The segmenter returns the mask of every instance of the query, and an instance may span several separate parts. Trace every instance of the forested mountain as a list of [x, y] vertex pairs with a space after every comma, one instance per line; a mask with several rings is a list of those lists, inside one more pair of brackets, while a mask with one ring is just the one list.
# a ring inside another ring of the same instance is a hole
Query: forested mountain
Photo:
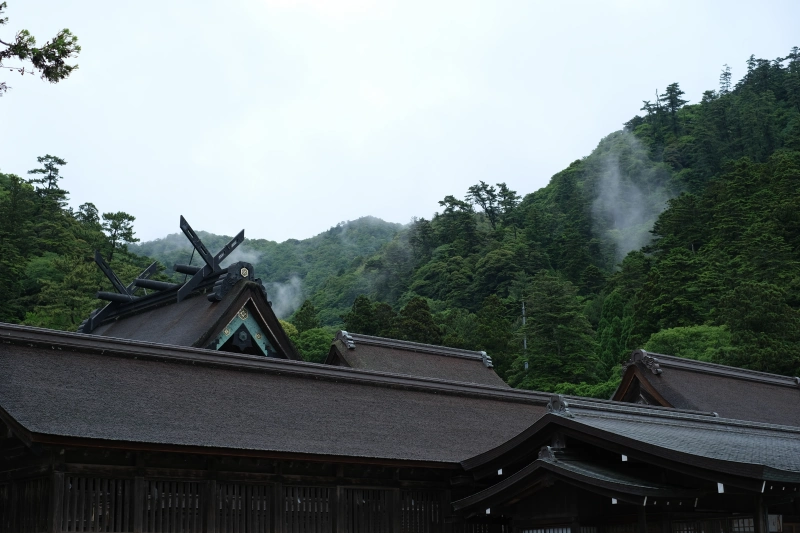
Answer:
[[[285, 317], [294, 312], [302, 303], [305, 296], [319, 293], [331, 279], [337, 279], [382, 249], [401, 230], [401, 225], [387, 222], [373, 217], [364, 217], [353, 221], [343, 222], [311, 238], [302, 240], [292, 239], [279, 243], [262, 239], [246, 239], [223, 264], [239, 261], [247, 261], [254, 265], [256, 274], [266, 282], [274, 308], [279, 317]], [[129, 246], [130, 252], [156, 258], [164, 264], [166, 275], [173, 276], [172, 268], [175, 263], [196, 264], [201, 259], [192, 255], [193, 247], [182, 233], [175, 233], [164, 238]], [[335, 300], [328, 301], [321, 311], [322, 318], [327, 323], [334, 324], [340, 321], [339, 315], [347, 310], [357, 295], [366, 289], [355, 280], [338, 292]], [[220, 236], [198, 230], [199, 236], [209, 249], [216, 250], [228, 243], [232, 236]]]
[[[689, 106], [677, 82], [666, 87], [657, 101], [643, 101], [642, 114], [626, 122], [624, 129], [603, 139], [593, 153], [554, 176], [548, 186], [521, 199], [503, 184], [476, 183], [463, 197], [448, 196], [440, 202], [441, 210], [431, 220], [417, 219], [378, 254], [331, 279], [309, 299], [322, 310], [355, 280], [369, 287], [342, 320], [348, 330], [487, 350], [493, 355], [498, 371], [514, 386], [601, 396], [611, 393], [619, 378], [619, 365], [635, 347], [784, 374], [800, 374], [800, 270], [800, 54], [795, 47], [787, 57], [769, 61], [750, 57], [744, 77], [734, 86], [728, 66], [722, 70], [719, 89], [705, 92], [700, 102]], [[526, 304], [527, 322], [522, 321], [522, 304]], [[407, 328], [410, 314], [416, 327]]]
[[[643, 101], [642, 113], [602, 140], [592, 153], [553, 176], [547, 187], [521, 197], [504, 184], [482, 182], [441, 200], [439, 213], [402, 227], [370, 218], [348, 222], [305, 241], [247, 241], [238, 258], [255, 263], [257, 274], [270, 284], [270, 295], [278, 312], [287, 315], [305, 301], [286, 326], [307, 359], [319, 360], [327, 349], [333, 328], [489, 351], [500, 374], [513, 386], [608, 397], [618, 382], [620, 363], [634, 347], [790, 375], [800, 374], [800, 53], [796, 47], [787, 57], [773, 60], [748, 59], [746, 74], [734, 85], [729, 68], [723, 69], [718, 90], [706, 91], [699, 103], [688, 103], [677, 82], [667, 86], [655, 101]], [[103, 283], [89, 259], [91, 247], [100, 247], [127, 276], [148, 262], [131, 252], [157, 257], [168, 266], [191, 259], [188, 244], [179, 234], [126, 249], [134, 234], [114, 230], [114, 213], [100, 215], [85, 205], [75, 213], [64, 207], [65, 193], [55, 185], [0, 174], [0, 281], [3, 289], [2, 319], [71, 329], [92, 306], [91, 292]], [[203, 240], [213, 249], [228, 239], [202, 233]]]

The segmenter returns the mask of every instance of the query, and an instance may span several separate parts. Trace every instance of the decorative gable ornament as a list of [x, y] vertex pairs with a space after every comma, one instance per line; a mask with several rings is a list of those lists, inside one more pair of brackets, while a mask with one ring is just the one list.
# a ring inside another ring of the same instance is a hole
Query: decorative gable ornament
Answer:
[[538, 454], [538, 459], [544, 460], [553, 461], [557, 460], [556, 451], [553, 447], [549, 446], [543, 446], [540, 450]]
[[269, 339], [253, 315], [248, 305], [244, 305], [240, 310], [223, 330], [217, 338], [213, 345], [213, 349], [219, 350], [228, 343], [236, 347], [239, 351], [244, 353], [249, 348], [253, 348], [257, 347], [265, 356], [272, 357], [276, 357], [278, 352], [269, 340]]
[[336, 339], [342, 341], [346, 345], [349, 350], [355, 350], [356, 346], [355, 342], [352, 336], [345, 330], [341, 330], [336, 336]]
[[551, 396], [549, 401], [547, 405], [547, 412], [571, 418], [575, 416], [569, 411], [569, 405], [562, 395], [558, 394], [555, 394]]
[[639, 361], [655, 375], [660, 375], [663, 371], [660, 366], [659, 360], [655, 357], [644, 350], [638, 349], [633, 352], [628, 366], [634, 364]]

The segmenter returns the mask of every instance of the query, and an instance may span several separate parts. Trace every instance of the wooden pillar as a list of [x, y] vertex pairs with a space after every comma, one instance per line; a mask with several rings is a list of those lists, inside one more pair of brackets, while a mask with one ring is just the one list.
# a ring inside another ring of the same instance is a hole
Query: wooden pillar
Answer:
[[646, 505], [642, 505], [639, 509], [638, 518], [638, 533], [647, 533], [646, 509]]
[[764, 505], [763, 498], [763, 494], [760, 493], [755, 496], [753, 516], [754, 528], [754, 533], [769, 533], [769, 526], [768, 522], [767, 509]]
[[393, 488], [390, 495], [391, 501], [391, 514], [390, 518], [391, 522], [391, 529], [392, 533], [400, 533], [401, 529], [401, 516], [402, 512], [401, 507], [401, 493], [399, 488]]
[[272, 533], [284, 533], [284, 510], [285, 506], [283, 490], [283, 483], [275, 483], [273, 486], [273, 500], [274, 504], [273, 507], [274, 511], [272, 514]]
[[444, 533], [452, 533], [453, 529], [453, 519], [452, 496], [451, 490], [448, 489], [443, 492], [441, 515], [442, 524], [441, 531]]
[[51, 476], [50, 499], [50, 509], [48, 519], [48, 530], [52, 533], [58, 533], [61, 531], [62, 521], [63, 500], [64, 478], [64, 473], [53, 471]]
[[661, 529], [662, 533], [671, 533], [672, 513], [663, 513], [661, 521]]
[[341, 524], [341, 515], [342, 487], [338, 485], [331, 490], [329, 503], [331, 516], [331, 525], [333, 533], [345, 533], [344, 530], [343, 524]]
[[217, 531], [216, 518], [218, 508], [217, 495], [217, 485], [216, 480], [209, 480], [205, 482], [206, 488], [206, 513], [205, 520], [206, 524], [205, 529], [205, 533], [214, 533]]
[[134, 499], [133, 506], [134, 514], [133, 512], [134, 533], [142, 533], [143, 529], [143, 523], [145, 504], [145, 484], [143, 476], [136, 476], [134, 479], [134, 488], [133, 495]]

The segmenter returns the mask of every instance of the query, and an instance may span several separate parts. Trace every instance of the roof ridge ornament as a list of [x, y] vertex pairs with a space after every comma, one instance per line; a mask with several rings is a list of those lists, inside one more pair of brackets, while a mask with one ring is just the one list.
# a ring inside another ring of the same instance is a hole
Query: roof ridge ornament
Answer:
[[641, 361], [647, 369], [649, 369], [654, 375], [660, 375], [663, 371], [660, 366], [659, 361], [657, 358], [651, 355], [646, 351], [642, 349], [638, 349], [633, 352], [631, 359], [632, 362]]
[[337, 340], [341, 340], [347, 347], [349, 350], [353, 350], [357, 347], [353, 338], [346, 330], [341, 330], [337, 333], [336, 338]]
[[482, 361], [485, 367], [490, 369], [493, 368], [493, 363], [491, 358], [485, 351], [481, 351], [479, 352], [481, 355]]
[[552, 394], [547, 405], [547, 412], [571, 418], [575, 416], [569, 411], [569, 403], [564, 399], [563, 395], [559, 394]]
[[556, 453], [557, 450], [550, 446], [543, 446], [540, 450], [538, 454], [538, 459], [554, 461], [557, 460]]

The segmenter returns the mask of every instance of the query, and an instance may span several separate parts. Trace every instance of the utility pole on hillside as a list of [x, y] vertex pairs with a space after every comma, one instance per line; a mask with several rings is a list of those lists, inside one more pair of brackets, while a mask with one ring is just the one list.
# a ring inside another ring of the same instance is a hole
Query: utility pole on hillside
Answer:
[[524, 369], [527, 373], [528, 368], [527, 351], [527, 332], [525, 331], [526, 319], [526, 314], [524, 296], [522, 302], [522, 314], [523, 336], [523, 340], [524, 362]]

